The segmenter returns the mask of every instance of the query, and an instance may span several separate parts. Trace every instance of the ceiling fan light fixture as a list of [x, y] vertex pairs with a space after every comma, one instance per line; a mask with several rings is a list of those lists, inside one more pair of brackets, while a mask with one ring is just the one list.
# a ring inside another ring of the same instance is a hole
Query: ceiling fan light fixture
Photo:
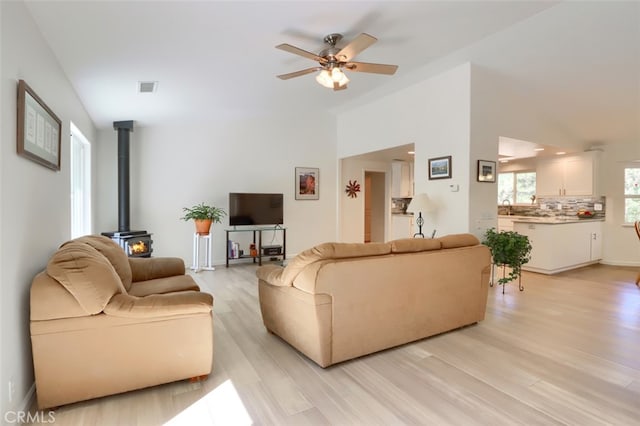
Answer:
[[334, 89], [336, 83], [340, 88], [347, 84], [349, 80], [344, 72], [338, 67], [335, 67], [330, 70], [324, 69], [320, 71], [316, 77], [316, 81], [322, 86], [327, 88]]
[[316, 81], [321, 85], [327, 88], [333, 88], [333, 81], [331, 75], [328, 70], [324, 69], [320, 71], [316, 77]]
[[337, 83], [340, 88], [349, 82], [349, 80], [346, 75], [339, 67], [336, 67], [331, 70], [331, 77], [333, 82]]

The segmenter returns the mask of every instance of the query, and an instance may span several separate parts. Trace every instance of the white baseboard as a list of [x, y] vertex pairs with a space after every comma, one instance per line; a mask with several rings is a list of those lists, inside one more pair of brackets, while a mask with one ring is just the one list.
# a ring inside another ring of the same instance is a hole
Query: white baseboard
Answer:
[[640, 267], [640, 261], [625, 261], [605, 260], [601, 260], [600, 263], [605, 265], [616, 266]]

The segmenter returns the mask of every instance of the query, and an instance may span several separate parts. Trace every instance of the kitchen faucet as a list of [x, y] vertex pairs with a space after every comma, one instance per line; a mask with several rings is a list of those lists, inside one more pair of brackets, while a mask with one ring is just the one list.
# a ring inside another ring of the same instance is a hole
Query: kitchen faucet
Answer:
[[502, 203], [503, 206], [507, 205], [507, 215], [511, 215], [512, 213], [512, 208], [511, 203], [509, 199], [504, 199]]

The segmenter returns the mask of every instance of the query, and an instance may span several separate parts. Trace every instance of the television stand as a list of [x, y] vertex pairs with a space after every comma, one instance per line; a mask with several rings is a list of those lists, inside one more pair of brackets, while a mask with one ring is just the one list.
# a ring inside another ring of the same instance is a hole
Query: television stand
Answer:
[[[245, 259], [252, 259], [253, 263], [257, 262], [260, 267], [262, 264], [262, 258], [282, 258], [283, 262], [286, 258], [286, 228], [279, 225], [272, 227], [245, 227], [241, 228], [235, 227], [226, 229], [226, 267], [229, 267], [229, 262], [234, 260]], [[236, 257], [231, 257], [230, 243], [232, 242], [230, 235], [237, 232], [252, 232], [253, 242], [256, 252], [253, 254], [246, 252]], [[263, 231], [282, 232], [282, 245], [262, 245], [263, 240], [262, 235]]]

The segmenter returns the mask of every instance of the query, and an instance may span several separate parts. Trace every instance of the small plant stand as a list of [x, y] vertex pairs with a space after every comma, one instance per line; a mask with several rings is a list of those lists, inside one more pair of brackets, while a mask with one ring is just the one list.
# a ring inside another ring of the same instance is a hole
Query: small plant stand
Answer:
[[[493, 262], [491, 265], [491, 272], [490, 287], [494, 287], [495, 275], [495, 270], [496, 266], [501, 267], [502, 267], [502, 278], [504, 279], [506, 275], [506, 269], [507, 265], [497, 265]], [[518, 285], [519, 291], [524, 291], [524, 286], [522, 283], [522, 273], [518, 274]], [[501, 285], [503, 285], [502, 292], [504, 295], [504, 288], [507, 283], [503, 284]]]
[[[193, 236], [193, 261], [192, 265], [190, 269], [196, 272], [203, 270], [211, 271], [215, 270], [212, 264], [212, 235], [210, 231], [208, 234], [200, 234], [195, 232]], [[204, 256], [205, 258], [205, 263], [202, 267], [200, 264], [200, 246], [202, 242], [204, 242], [205, 250]]]

